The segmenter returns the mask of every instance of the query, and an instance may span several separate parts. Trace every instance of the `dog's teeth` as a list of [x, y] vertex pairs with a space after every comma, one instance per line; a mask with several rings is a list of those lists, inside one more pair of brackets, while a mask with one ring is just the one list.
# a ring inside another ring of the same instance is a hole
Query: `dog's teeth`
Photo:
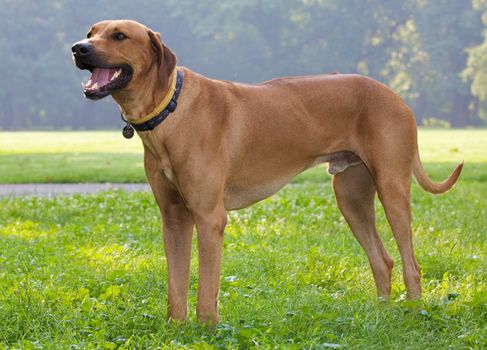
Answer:
[[98, 82], [97, 82], [89, 89], [97, 89], [98, 87]]
[[91, 78], [89, 81], [85, 83], [81, 82], [81, 84], [84, 90], [85, 89], [90, 89], [90, 85], [92, 84]]
[[111, 79], [111, 81], [117, 78], [118, 78], [118, 75], [119, 77], [121, 73], [121, 69], [118, 69], [113, 75]]

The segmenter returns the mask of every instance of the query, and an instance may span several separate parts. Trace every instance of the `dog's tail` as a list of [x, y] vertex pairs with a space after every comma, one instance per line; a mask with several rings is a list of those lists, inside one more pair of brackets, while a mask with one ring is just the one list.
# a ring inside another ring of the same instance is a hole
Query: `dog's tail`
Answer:
[[435, 183], [430, 180], [423, 167], [420, 158], [418, 150], [413, 163], [413, 174], [415, 178], [419, 184], [424, 190], [434, 194], [440, 194], [445, 192], [449, 190], [454, 186], [458, 179], [462, 170], [464, 162], [463, 161], [459, 163], [449, 177], [444, 181], [440, 183]]

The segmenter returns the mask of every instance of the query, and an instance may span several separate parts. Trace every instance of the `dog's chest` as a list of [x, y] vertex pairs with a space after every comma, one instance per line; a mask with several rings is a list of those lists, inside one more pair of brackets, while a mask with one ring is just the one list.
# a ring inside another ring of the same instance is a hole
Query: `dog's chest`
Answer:
[[174, 174], [171, 168], [167, 167], [163, 167], [161, 170], [162, 175], [170, 182], [174, 184]]
[[[146, 153], [145, 157], [146, 167], [146, 171], [149, 169], [155, 170], [161, 177], [161, 178], [170, 183], [177, 186], [177, 180], [169, 157], [167, 152], [165, 148], [159, 143], [154, 142], [154, 138], [150, 137], [152, 135], [143, 135], [146, 136], [142, 139]], [[149, 170], [148, 176], [151, 171]]]

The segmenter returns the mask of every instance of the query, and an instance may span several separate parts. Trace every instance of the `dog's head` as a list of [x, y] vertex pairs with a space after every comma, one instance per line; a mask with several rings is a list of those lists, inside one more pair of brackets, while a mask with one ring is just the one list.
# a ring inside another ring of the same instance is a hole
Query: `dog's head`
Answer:
[[138, 86], [146, 79], [148, 74], [157, 74], [158, 81], [165, 85], [176, 65], [176, 55], [161, 42], [160, 35], [138, 22], [127, 20], [106, 20], [92, 26], [87, 34], [87, 38], [77, 42], [72, 46], [72, 54], [75, 65], [80, 69], [91, 71], [91, 76], [88, 82], [83, 85], [84, 93], [87, 98], [96, 100], [118, 92]]

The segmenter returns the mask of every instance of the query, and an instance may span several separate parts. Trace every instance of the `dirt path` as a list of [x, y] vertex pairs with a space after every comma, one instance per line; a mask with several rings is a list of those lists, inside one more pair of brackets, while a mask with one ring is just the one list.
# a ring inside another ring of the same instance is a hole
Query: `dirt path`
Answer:
[[140, 183], [136, 184], [125, 184], [103, 183], [74, 183], [72, 184], [0, 184], [0, 197], [13, 196], [40, 195], [39, 196], [59, 195], [82, 194], [94, 193], [112, 189], [122, 189], [129, 192], [142, 191], [150, 191], [149, 185]]

